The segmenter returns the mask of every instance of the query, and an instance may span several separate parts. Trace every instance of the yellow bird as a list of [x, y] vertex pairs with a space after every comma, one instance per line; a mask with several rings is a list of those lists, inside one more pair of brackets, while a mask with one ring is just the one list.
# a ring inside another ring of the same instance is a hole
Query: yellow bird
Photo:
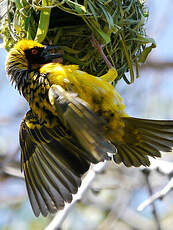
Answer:
[[22, 168], [24, 172], [27, 190], [34, 213], [37, 217], [41, 212], [44, 217], [49, 213], [53, 213], [64, 207], [64, 202], [71, 202], [72, 198], [72, 194], [76, 193], [81, 183], [81, 176], [89, 169], [90, 163], [96, 163], [113, 158], [116, 163], [122, 162], [128, 167], [133, 166], [138, 167], [142, 165], [149, 166], [150, 164], [148, 156], [155, 157], [160, 157], [160, 151], [170, 151], [173, 144], [173, 120], [153, 120], [141, 119], [130, 117], [126, 114], [122, 100], [118, 93], [110, 83], [116, 78], [117, 74], [115, 69], [111, 68], [108, 73], [98, 78], [80, 70], [77, 65], [64, 65], [57, 63], [53, 63], [53, 59], [61, 56], [61, 54], [54, 54], [50, 52], [52, 47], [43, 45], [31, 40], [20, 40], [8, 54], [6, 65], [6, 71], [11, 80], [29, 103], [30, 108], [21, 124], [20, 131], [20, 140], [22, 159]]

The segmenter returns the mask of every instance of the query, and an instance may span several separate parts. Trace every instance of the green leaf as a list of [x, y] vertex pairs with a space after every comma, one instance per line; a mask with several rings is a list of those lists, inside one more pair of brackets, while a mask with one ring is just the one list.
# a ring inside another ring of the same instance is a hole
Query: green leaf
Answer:
[[142, 63], [144, 63], [146, 60], [149, 54], [153, 48], [154, 48], [156, 47], [152, 44], [151, 46], [145, 48], [141, 54], [140, 59], [139, 57], [139, 62]]
[[[37, 32], [35, 37], [35, 41], [39, 42], [41, 43], [45, 38], [47, 34], [48, 30], [50, 17], [51, 10], [52, 9], [49, 8], [41, 10], [39, 23], [38, 25]], [[48, 6], [48, 4], [46, 0], [42, 0], [42, 7], [47, 6]]]
[[146, 60], [149, 54], [152, 50], [154, 48], [156, 48], [156, 43], [154, 39], [150, 38], [143, 38], [142, 43], [143, 41], [143, 45], [144, 44], [152, 43], [150, 46], [145, 48], [141, 54], [139, 60], [140, 63], [144, 63]]
[[105, 42], [105, 44], [108, 44], [110, 41], [110, 35], [106, 33], [101, 30], [97, 29], [97, 33], [98, 32]]

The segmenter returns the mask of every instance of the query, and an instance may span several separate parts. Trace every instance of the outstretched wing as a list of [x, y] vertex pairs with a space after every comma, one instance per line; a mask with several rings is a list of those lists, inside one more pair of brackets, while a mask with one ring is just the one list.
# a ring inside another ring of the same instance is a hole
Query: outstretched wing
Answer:
[[53, 213], [64, 207], [64, 202], [71, 202], [72, 198], [72, 194], [76, 193], [81, 183], [81, 177], [89, 168], [89, 162], [83, 158], [85, 154], [83, 149], [73, 144], [74, 140], [70, 135], [64, 136], [61, 135], [60, 128], [56, 127], [53, 129], [49, 129], [43, 126], [40, 126], [36, 116], [30, 111], [26, 115], [25, 119], [22, 121], [20, 129], [20, 141], [22, 157], [22, 168], [24, 172], [27, 190], [33, 211], [36, 216], [39, 216], [40, 212], [45, 217], [49, 212]]

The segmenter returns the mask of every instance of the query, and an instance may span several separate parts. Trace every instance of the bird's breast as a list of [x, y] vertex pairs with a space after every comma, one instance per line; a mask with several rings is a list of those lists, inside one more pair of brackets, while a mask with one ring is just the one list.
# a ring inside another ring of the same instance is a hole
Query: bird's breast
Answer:
[[55, 125], [56, 120], [54, 115], [56, 115], [56, 111], [55, 110], [51, 105], [48, 98], [48, 92], [50, 88], [50, 85], [48, 80], [46, 77], [46, 75], [40, 75], [36, 74], [38, 75], [33, 75], [29, 84], [23, 88], [23, 94], [25, 98], [28, 102], [30, 107], [35, 114], [36, 114], [38, 118], [40, 123], [43, 124], [48, 127], [51, 127]]

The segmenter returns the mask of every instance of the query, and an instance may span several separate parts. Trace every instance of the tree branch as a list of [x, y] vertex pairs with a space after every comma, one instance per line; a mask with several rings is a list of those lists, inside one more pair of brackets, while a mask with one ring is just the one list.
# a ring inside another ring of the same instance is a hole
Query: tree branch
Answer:
[[98, 174], [102, 173], [105, 169], [107, 164], [107, 162], [101, 162], [94, 166], [93, 167], [84, 178], [82, 182], [82, 184], [78, 191], [78, 193], [73, 196], [73, 200], [70, 204], [66, 204], [64, 209], [58, 212], [50, 223], [45, 229], [46, 230], [56, 230], [60, 229], [61, 226], [63, 222], [74, 205], [80, 200], [81, 200], [84, 194], [89, 188], [92, 182], [93, 182], [97, 175]]
[[137, 210], [139, 211], [143, 211], [147, 206], [151, 205], [158, 199], [163, 199], [169, 192], [173, 190], [173, 178], [170, 179], [170, 180], [164, 188], [156, 193], [152, 195], [146, 200], [138, 206]]
[[169, 62], [155, 61], [148, 61], [150, 62], [146, 62], [146, 63], [141, 65], [140, 68], [140, 69], [144, 69], [151, 68], [161, 70], [171, 68], [173, 68], [173, 62]]
[[[169, 176], [167, 177], [171, 178], [168, 183], [162, 190], [157, 192], [157, 193], [151, 195], [148, 199], [143, 202], [138, 206], [137, 210], [141, 212], [142, 211], [147, 207], [152, 204], [158, 199], [163, 199], [172, 189], [173, 191], [173, 163], [168, 161], [160, 160], [150, 159], [151, 164], [150, 167], [147, 168], [148, 171], [152, 171], [155, 170], [161, 174], [164, 175]], [[142, 170], [144, 170], [144, 167], [141, 167]]]
[[[157, 230], [161, 230], [161, 226], [160, 219], [158, 215], [156, 207], [154, 202], [151, 203], [152, 209], [152, 213], [154, 217], [157, 228]], [[150, 173], [150, 171], [146, 169], [145, 170], [144, 168], [143, 173], [145, 177], [146, 182], [148, 189], [150, 197], [153, 195], [152, 187], [150, 183], [149, 177]]]
[[[151, 163], [149, 167], [148, 166], [147, 170], [151, 171], [155, 170], [160, 173], [160, 174], [165, 175], [169, 177], [172, 177], [173, 175], [173, 162], [168, 161], [164, 160], [161, 160], [150, 158], [150, 163]], [[139, 168], [142, 170], [146, 168], [144, 167]]]

